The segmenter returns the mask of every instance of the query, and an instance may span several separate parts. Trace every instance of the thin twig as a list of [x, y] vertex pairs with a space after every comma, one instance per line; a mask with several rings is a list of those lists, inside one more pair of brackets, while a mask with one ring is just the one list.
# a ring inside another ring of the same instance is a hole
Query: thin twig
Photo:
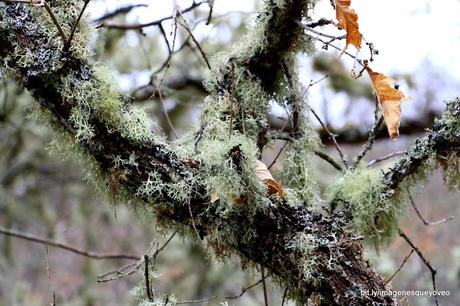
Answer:
[[288, 142], [285, 142], [273, 160], [268, 167], [269, 170], [277, 161], [286, 146]]
[[209, 7], [209, 11], [206, 23], [206, 25], [209, 25], [211, 21], [213, 12], [214, 4], [214, 0], [209, 0], [208, 3]]
[[284, 294], [283, 294], [281, 306], [284, 306], [286, 299], [288, 291], [288, 289], [287, 287], [284, 291]]
[[405, 257], [402, 263], [399, 267], [392, 275], [389, 279], [384, 282], [383, 287], [385, 287], [396, 275], [405, 265], [412, 254], [413, 254], [414, 250], [415, 249], [411, 249], [410, 253]]
[[308, 23], [306, 26], [308, 26], [310, 28], [314, 28], [320, 26], [320, 27], [323, 26], [328, 25], [334, 23], [332, 22], [334, 21], [330, 20], [323, 18], [322, 18], [317, 21]]
[[263, 292], [264, 296], [264, 300], [265, 306], [269, 306], [268, 301], [267, 291], [265, 277], [264, 269], [262, 266], [261, 272], [262, 276]]
[[[135, 30], [140, 29], [145, 27], [156, 26], [167, 20], [173, 19], [176, 18], [176, 12], [173, 13], [173, 14], [151, 22], [139, 24], [131, 24], [133, 25], [125, 24], [118, 24], [102, 23], [99, 27], [104, 27], [109, 29], [130, 30]], [[203, 1], [199, 2], [193, 2], [190, 6], [185, 9], [181, 10], [183, 14], [193, 10], [203, 4], [208, 3], [208, 1]]]
[[211, 66], [206, 54], [205, 53], [202, 48], [200, 44], [194, 36], [192, 31], [188, 25], [180, 10], [179, 11], [179, 12], [182, 17], [183, 23], [179, 21], [178, 22], [189, 34], [193, 41], [197, 47], [206, 64], [207, 68], [211, 70]]
[[[329, 46], [337, 50], [342, 52], [344, 50], [332, 44], [331, 41], [328, 42], [316, 36], [306, 33], [304, 34], [307, 35], [314, 39], [315, 39], [319, 41], [325, 45]], [[363, 61], [347, 51], [343, 52], [343, 53], [357, 61], [356, 62], [363, 67], [364, 65]], [[333, 37], [335, 38], [331, 38], [334, 40], [338, 39], [338, 37]], [[308, 26], [302, 25], [304, 28]], [[326, 33], [325, 35], [327, 35]]]
[[[408, 237], [400, 228], [399, 230], [399, 234], [412, 248], [430, 271], [432, 280], [433, 287], [433, 291], [437, 291], [436, 284], [436, 277], [437, 271], [433, 267], [429, 261], [428, 261], [420, 250]], [[434, 295], [435, 299], [436, 305], [439, 306], [437, 295]]]
[[178, 135], [173, 125], [166, 108], [165, 105], [163, 97], [162, 92], [161, 90], [157, 90], [158, 94], [162, 108], [164, 114], [170, 128], [173, 133], [175, 138], [178, 139]]
[[[96, 277], [98, 278], [97, 282], [107, 282], [123, 278], [133, 274], [138, 270], [142, 263], [143, 262], [134, 262], [121, 267], [116, 270], [111, 271], [101, 274]], [[156, 257], [164, 250], [166, 246], [170, 243], [177, 233], [177, 231], [170, 235], [170, 236], [155, 252], [153, 255], [149, 256], [149, 260], [156, 260]], [[113, 277], [106, 278], [110, 276]], [[129, 270], [126, 272], [124, 271]]]
[[189, 304], [199, 304], [213, 300], [217, 298], [217, 296], [208, 297], [208, 298], [193, 300], [188, 300], [175, 303], [176, 305]]
[[334, 135], [322, 121], [318, 114], [315, 111], [311, 106], [308, 106], [308, 107], [317, 120], [323, 128], [328, 134], [332, 140], [340, 156], [343, 163], [347, 169], [349, 168], [348, 163], [342, 150], [336, 139], [336, 135]]
[[[242, 296], [249, 290], [263, 282], [264, 278], [261, 279], [255, 283], [247, 287], [242, 288], [242, 290], [240, 294], [233, 296], [229, 296], [225, 297], [225, 299], [230, 300], [232, 300], [240, 298]], [[266, 275], [265, 278], [269, 276], [270, 275]]]
[[[233, 300], [237, 299], [241, 297], [249, 290], [263, 282], [270, 275], [265, 275], [267, 276], [263, 276], [260, 280], [253, 284], [247, 287], [243, 287], [241, 293], [237, 295], [233, 296], [228, 296], [224, 298], [227, 300]], [[208, 298], [193, 300], [188, 300], [175, 303], [179, 305], [182, 304], [195, 304], [207, 302], [211, 300], [213, 300], [217, 298], [217, 296], [208, 297]]]
[[60, 35], [63, 43], [65, 44], [67, 41], [67, 37], [59, 23], [59, 22], [49, 6], [46, 1], [43, 1], [44, 4], [43, 5], [45, 9], [50, 16]]
[[419, 218], [423, 223], [426, 226], [434, 226], [442, 224], [447, 222], [453, 219], [454, 217], [455, 216], [450, 216], [446, 218], [442, 219], [438, 221], [432, 222], [427, 221], [422, 215], [417, 207], [410, 191], [408, 191], [409, 197], [410, 202]]
[[360, 162], [364, 157], [372, 148], [376, 138], [378, 131], [384, 120], [384, 119], [383, 115], [377, 116], [378, 108], [376, 108], [376, 119], [374, 124], [369, 131], [369, 136], [367, 142], [363, 146], [360, 153], [358, 154], [352, 167], [352, 169], [354, 169], [358, 166]]
[[407, 152], [405, 151], [399, 151], [392, 153], [379, 158], [373, 160], [369, 162], [368, 161], [367, 167], [369, 167], [375, 164], [392, 158], [398, 156], [403, 155]]
[[73, 39], [74, 35], [82, 17], [86, 9], [88, 4], [91, 0], [85, 0], [82, 8], [71, 30], [71, 32], [69, 36], [64, 45], [63, 51], [66, 52], [68, 51], [71, 46], [71, 43]]
[[113, 11], [106, 14], [98, 18], [93, 20], [92, 23], [98, 23], [110, 18], [112, 18], [118, 15], [123, 14], [129, 13], [132, 9], [142, 7], [146, 7], [149, 5], [145, 4], [131, 4], [133, 5], [122, 6], [118, 8]]
[[339, 171], [343, 171], [343, 168], [333, 159], [328, 155], [323, 152], [319, 151], [315, 151], [315, 154], [332, 165], [333, 167]]
[[2, 234], [18, 238], [25, 240], [42, 244], [46, 244], [50, 246], [56, 247], [73, 253], [87, 257], [95, 259], [119, 259], [137, 260], [141, 259], [137, 256], [125, 254], [108, 254], [94, 253], [96, 252], [82, 250], [68, 245], [50, 240], [30, 234], [4, 228], [0, 226], [0, 234]]
[[146, 292], [148, 298], [151, 303], [154, 299], [154, 298], [151, 286], [150, 285], [149, 266], [149, 257], [148, 255], [144, 255], [144, 276], [145, 280]]

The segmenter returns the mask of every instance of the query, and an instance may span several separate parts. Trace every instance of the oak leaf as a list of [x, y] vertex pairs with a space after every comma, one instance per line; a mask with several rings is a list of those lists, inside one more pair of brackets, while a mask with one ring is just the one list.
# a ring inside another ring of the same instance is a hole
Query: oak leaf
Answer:
[[367, 66], [366, 69], [372, 81], [372, 86], [383, 112], [385, 122], [391, 139], [395, 140], [399, 135], [399, 131], [401, 112], [401, 102], [411, 100], [411, 98], [407, 96], [402, 92], [392, 86], [395, 82], [395, 80], [383, 74], [375, 72]]
[[359, 26], [357, 20], [358, 20], [358, 16], [354, 10], [350, 8], [351, 0], [336, 0], [336, 18], [338, 21], [337, 27], [340, 29], [344, 29], [347, 33], [346, 38], [346, 44], [339, 57], [344, 53], [347, 47], [351, 44], [358, 49], [362, 48], [361, 47], [362, 39], [362, 35], [359, 31]]

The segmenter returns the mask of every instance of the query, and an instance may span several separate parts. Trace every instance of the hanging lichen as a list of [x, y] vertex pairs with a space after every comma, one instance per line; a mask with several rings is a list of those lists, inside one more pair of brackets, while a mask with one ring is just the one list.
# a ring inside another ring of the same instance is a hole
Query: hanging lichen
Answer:
[[327, 196], [330, 202], [342, 202], [349, 211], [353, 225], [357, 232], [364, 236], [366, 240], [370, 242], [376, 247], [387, 245], [398, 233], [399, 222], [406, 212], [406, 193], [403, 191], [398, 191], [393, 194], [389, 193], [385, 187], [383, 173], [377, 169], [358, 168], [352, 171], [348, 171], [338, 179], [336, 183], [327, 190]]

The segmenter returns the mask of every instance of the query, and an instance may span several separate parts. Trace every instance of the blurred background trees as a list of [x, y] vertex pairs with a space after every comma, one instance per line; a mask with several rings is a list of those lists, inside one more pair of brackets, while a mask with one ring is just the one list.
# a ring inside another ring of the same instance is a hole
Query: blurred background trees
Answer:
[[[28, 93], [2, 74], [0, 81], [0, 227], [15, 229], [96, 252], [133, 254], [141, 257], [149, 248], [153, 250], [166, 241], [171, 233], [162, 233], [151, 220], [121, 205], [114, 206], [84, 182], [85, 174], [77, 163], [62, 160], [47, 149], [54, 136], [29, 116], [32, 100]], [[201, 104], [206, 94], [202, 82], [207, 70], [201, 51], [210, 57], [220, 51], [229, 49], [246, 31], [246, 27], [254, 21], [258, 3], [254, 1], [215, 1], [209, 25], [209, 4], [205, 3], [183, 13], [194, 37], [183, 27], [179, 27], [174, 40], [173, 22], [166, 20], [159, 25], [122, 30], [115, 25], [137, 24], [159, 19], [173, 13], [173, 5], [145, 2], [146, 6], [133, 7], [108, 18], [108, 14], [139, 2], [129, 1], [92, 1], [88, 5], [97, 30], [90, 41], [95, 59], [113, 64], [121, 88], [137, 104], [141, 105], [158, 124], [158, 129], [172, 139], [199, 124]], [[97, 260], [49, 247], [47, 265], [44, 245], [1, 235], [0, 240], [0, 305], [43, 305], [49, 302], [52, 291], [56, 291], [57, 305], [137, 305], [136, 299], [127, 293], [143, 279], [142, 273], [107, 282], [97, 282], [98, 276], [132, 262], [128, 260], [114, 259]], [[416, 41], [415, 51], [405, 28], [388, 34], [398, 42], [405, 38], [408, 45], [390, 46], [385, 39], [380, 43], [373, 41], [380, 53], [388, 52], [384, 61], [377, 55], [376, 62], [394, 77], [414, 101], [404, 105], [400, 139], [396, 142], [389, 141], [384, 128], [379, 135], [377, 144], [367, 158], [371, 161], [396, 151], [403, 151], [432, 124], [435, 117], [442, 109], [444, 100], [458, 93], [460, 81], [453, 73], [448, 61], [438, 60], [440, 53], [451, 59], [460, 44], [460, 27], [458, 23], [448, 27], [448, 34], [457, 34], [437, 43], [439, 49], [425, 48], [430, 42]], [[317, 43], [317, 54], [312, 58], [299, 57], [299, 66], [305, 71], [303, 84], [320, 81], [310, 88], [310, 102], [335, 135], [349, 157], [355, 155], [367, 138], [367, 131], [373, 120], [374, 100], [369, 82], [351, 79], [349, 60], [337, 61], [334, 52]], [[175, 294], [180, 301], [219, 296], [215, 300], [196, 304], [217, 305], [227, 296], [239, 295], [242, 288], [259, 281], [261, 270], [242, 271], [240, 262], [236, 259], [220, 263], [199, 244], [175, 236], [159, 255], [156, 264], [159, 275], [153, 286], [155, 291]], [[438, 289], [451, 291], [451, 296], [441, 299], [442, 305], [460, 305], [460, 251], [459, 222], [455, 219], [437, 226], [425, 226], [410, 206], [402, 225], [438, 270]], [[426, 219], [434, 221], [459, 215], [459, 196], [448, 192], [438, 173], [414, 197], [414, 203]], [[430, 275], [419, 258], [413, 255], [392, 282], [395, 290], [429, 290], [431, 285]], [[445, 12], [440, 5], [460, 12], [460, 5], [417, 0], [409, 5], [401, 4], [410, 31], [411, 24], [437, 21]], [[377, 265], [377, 271], [388, 277], [393, 274], [410, 250], [400, 238], [389, 248], [376, 253], [372, 248], [368, 250], [369, 261]], [[262, 285], [258, 285], [236, 300], [227, 303], [236, 305], [263, 305]], [[337, 173], [329, 164], [318, 161], [316, 171], [325, 187], [336, 179]], [[283, 128], [284, 110], [274, 107], [271, 114], [273, 129]], [[267, 283], [270, 304], [281, 305], [282, 294], [277, 287]], [[362, 26], [370, 19], [381, 18], [366, 4], [361, 4]], [[278, 140], [262, 159], [270, 165], [284, 143]], [[329, 1], [319, 1], [315, 16], [323, 18]], [[370, 30], [372, 39], [381, 37], [372, 22], [361, 27]], [[428, 298], [412, 298], [411, 305], [431, 305]], [[317, 128], [325, 143], [332, 144], [327, 134], [318, 123]], [[177, 1], [183, 10], [199, 2]], [[399, 48], [397, 57], [389, 56], [394, 48]], [[331, 145], [329, 154], [337, 157]], [[388, 6], [399, 3], [389, 0]], [[195, 38], [203, 50], [197, 48]]]

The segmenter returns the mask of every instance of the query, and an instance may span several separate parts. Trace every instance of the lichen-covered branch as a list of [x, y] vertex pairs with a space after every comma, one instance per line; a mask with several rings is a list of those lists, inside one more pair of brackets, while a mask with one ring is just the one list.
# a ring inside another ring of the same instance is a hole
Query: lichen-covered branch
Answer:
[[[163, 224], [174, 227], [185, 226], [193, 236], [197, 235], [223, 257], [230, 254], [238, 254], [245, 263], [262, 265], [283, 286], [288, 288], [289, 296], [304, 304], [310, 299], [320, 305], [395, 305], [390, 297], [371, 297], [362, 295], [363, 290], [384, 290], [384, 282], [363, 259], [361, 239], [349, 226], [350, 215], [339, 210], [330, 213], [318, 211], [325, 202], [320, 195], [308, 158], [321, 146], [303, 113], [306, 109], [296, 81], [291, 79], [292, 86], [279, 86], [285, 79], [281, 63], [294, 70], [294, 54], [310, 46], [297, 22], [308, 15], [310, 1], [274, 0], [267, 1], [255, 27], [231, 53], [220, 54], [211, 62], [212, 70], [205, 83], [210, 94], [205, 101], [201, 131], [197, 134], [192, 133], [174, 143], [168, 143], [151, 132], [151, 124], [142, 111], [133, 108], [127, 99], [120, 95], [110, 72], [103, 65], [91, 63], [86, 48], [87, 23], [83, 23], [77, 28], [69, 51], [64, 52], [63, 43], [55, 37], [55, 29], [48, 16], [38, 9], [15, 3], [0, 3], [0, 44], [1, 68], [28, 90], [38, 103], [37, 116], [45, 119], [56, 133], [56, 149], [86, 162], [90, 167], [90, 176], [100, 188], [110, 192], [113, 196], [155, 213]], [[286, 189], [286, 198], [267, 194], [266, 187], [254, 174], [255, 164], [267, 141], [265, 136], [269, 101], [297, 106], [292, 107], [298, 132], [287, 150], [281, 179]], [[420, 155], [410, 153], [385, 175], [385, 184], [375, 185], [372, 196], [377, 201], [376, 192], [385, 191], [386, 198], [391, 198], [391, 193], [426, 160], [424, 150], [433, 154], [445, 154], [458, 151], [458, 103], [452, 103], [451, 120], [444, 119], [426, 141], [417, 144]], [[64, 31], [69, 32], [80, 9], [76, 3], [63, 0], [54, 2], [52, 8]], [[363, 206], [366, 193], [350, 195], [348, 190], [341, 185], [330, 191], [332, 204], [340, 199]], [[376, 216], [361, 213], [362, 219]]]

